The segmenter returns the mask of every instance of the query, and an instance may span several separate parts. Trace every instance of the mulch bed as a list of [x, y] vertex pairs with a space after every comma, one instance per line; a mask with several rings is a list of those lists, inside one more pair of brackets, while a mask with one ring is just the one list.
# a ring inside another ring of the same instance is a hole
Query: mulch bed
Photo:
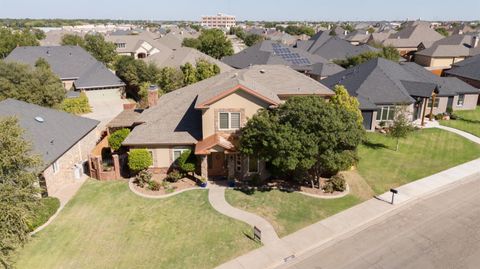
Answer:
[[[169, 183], [168, 188], [160, 187], [160, 190], [156, 191], [151, 190], [146, 187], [140, 187], [136, 184], [134, 183], [133, 185], [136, 191], [137, 191], [143, 194], [149, 195], [160, 196], [180, 191], [184, 189], [186, 189], [198, 186], [196, 182], [189, 178], [185, 178], [187, 177], [181, 179], [174, 183]], [[153, 180], [160, 183], [165, 180], [165, 176], [154, 175], [152, 179]]]

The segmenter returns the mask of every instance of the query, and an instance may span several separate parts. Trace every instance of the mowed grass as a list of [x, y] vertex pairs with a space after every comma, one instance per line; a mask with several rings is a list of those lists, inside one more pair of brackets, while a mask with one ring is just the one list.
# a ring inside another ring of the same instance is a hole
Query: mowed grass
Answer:
[[480, 157], [480, 145], [474, 143], [462, 137], [450, 132], [438, 129], [423, 129], [412, 133], [407, 139], [400, 140], [399, 152], [395, 151], [396, 140], [379, 133], [367, 133], [368, 142], [359, 147], [359, 154], [360, 160], [358, 166], [358, 170], [361, 175], [371, 187], [376, 194], [380, 194], [388, 190], [436, 173]]
[[241, 222], [236, 221], [218, 213], [210, 206], [206, 190], [189, 191], [167, 199], [144, 199], [132, 193], [125, 182], [103, 182], [90, 180], [84, 185], [76, 196], [71, 200], [52, 224], [35, 236], [15, 257], [17, 268], [47, 268], [51, 269], [62, 268], [211, 268], [260, 246], [246, 237], [245, 233], [251, 234], [251, 227]]
[[226, 190], [226, 199], [232, 206], [257, 214], [270, 222], [273, 226], [280, 237], [285, 236], [307, 226], [353, 206], [371, 197], [370, 193], [372, 193], [368, 186], [363, 182], [357, 182], [362, 180], [361, 177], [346, 175], [351, 190], [350, 194], [344, 197], [335, 199], [323, 199], [310, 197], [303, 194], [294, 192], [290, 193], [274, 190], [264, 192], [256, 191], [252, 194], [246, 194], [237, 190]]
[[476, 110], [459, 111], [455, 111], [455, 114], [459, 116], [459, 119], [455, 120], [441, 121], [441, 125], [447, 126], [465, 131], [477, 136], [480, 137], [480, 107], [477, 107]]

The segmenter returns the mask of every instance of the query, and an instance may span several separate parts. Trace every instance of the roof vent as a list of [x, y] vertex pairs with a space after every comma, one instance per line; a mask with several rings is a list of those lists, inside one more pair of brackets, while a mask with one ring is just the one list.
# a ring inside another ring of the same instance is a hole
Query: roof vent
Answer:
[[42, 123], [44, 122], [44, 119], [42, 117], [38, 116], [36, 116], [35, 119], [37, 122]]
[[260, 72], [261, 73], [263, 74], [267, 72], [263, 69], [261, 69]]

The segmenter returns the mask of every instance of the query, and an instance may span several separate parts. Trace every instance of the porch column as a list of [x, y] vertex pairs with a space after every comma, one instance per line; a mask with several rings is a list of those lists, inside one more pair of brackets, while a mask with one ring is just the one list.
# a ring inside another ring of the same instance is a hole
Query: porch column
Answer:
[[208, 166], [207, 155], [200, 155], [201, 171], [201, 177], [204, 178], [208, 179]]

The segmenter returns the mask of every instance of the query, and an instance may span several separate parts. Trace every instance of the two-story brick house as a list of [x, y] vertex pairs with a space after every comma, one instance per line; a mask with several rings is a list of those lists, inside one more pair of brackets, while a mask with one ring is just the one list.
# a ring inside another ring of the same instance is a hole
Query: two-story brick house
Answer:
[[335, 94], [330, 89], [316, 81], [286, 66], [274, 65], [260, 65], [240, 70], [233, 70], [174, 91], [161, 97], [156, 105], [142, 113], [138, 120], [141, 124], [136, 127], [122, 144], [131, 148], [146, 148], [151, 152], [153, 159], [153, 165], [151, 169], [160, 173], [166, 173], [184, 150], [191, 149], [198, 157], [201, 177], [228, 177], [245, 178], [255, 174], [266, 176], [265, 164], [254, 157], [243, 156], [238, 153], [239, 131], [251, 117], [261, 109], [268, 109], [279, 105], [291, 96], [306, 95], [316, 95], [328, 98]]

